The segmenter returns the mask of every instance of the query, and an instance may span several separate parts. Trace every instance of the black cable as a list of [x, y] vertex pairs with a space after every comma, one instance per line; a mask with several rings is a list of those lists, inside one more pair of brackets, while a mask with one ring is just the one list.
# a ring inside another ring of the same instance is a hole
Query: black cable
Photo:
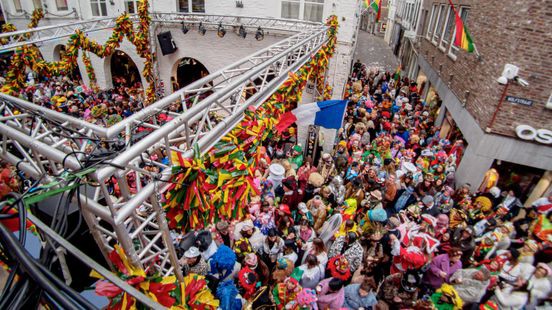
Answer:
[[56, 289], [54, 285], [45, 275], [41, 273], [39, 268], [32, 262], [32, 258], [30, 256], [17, 241], [11, 233], [4, 225], [0, 223], [0, 238], [8, 251], [9, 255], [20, 262], [24, 271], [43, 289], [56, 301], [64, 308], [72, 309], [78, 306], [75, 302], [70, 300]]
[[35, 265], [55, 284], [65, 293], [71, 298], [77, 302], [85, 309], [97, 309], [97, 307], [92, 304], [81, 295], [54, 275], [54, 274], [44, 266], [38, 263]]
[[27, 293], [29, 289], [30, 283], [27, 279], [23, 284], [21, 289], [18, 289], [17, 292], [16, 296], [12, 299], [10, 303], [6, 309], [21, 309], [22, 307], [22, 303], [29, 295]]

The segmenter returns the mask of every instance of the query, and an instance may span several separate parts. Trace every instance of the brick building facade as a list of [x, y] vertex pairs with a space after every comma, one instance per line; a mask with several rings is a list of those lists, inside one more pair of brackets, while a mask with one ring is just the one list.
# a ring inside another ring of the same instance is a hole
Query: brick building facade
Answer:
[[[487, 170], [503, 163], [539, 170], [542, 177], [533, 187], [539, 189], [533, 196], [550, 192], [550, 173], [545, 172], [552, 169], [552, 144], [525, 141], [516, 136], [517, 125], [528, 125], [536, 129], [552, 130], [552, 108], [549, 103], [552, 94], [550, 48], [552, 41], [552, 0], [520, 2], [510, 0], [500, 1], [496, 0], [482, 1], [466, 0], [452, 1], [465, 23], [478, 50], [474, 53], [458, 50], [452, 43], [455, 31], [454, 14], [448, 0], [431, 1], [405, 0], [396, 2], [395, 23], [402, 26], [388, 37], [392, 38], [390, 44], [398, 44], [397, 53], [401, 60], [404, 72], [411, 78], [419, 79], [422, 75], [429, 85], [425, 90], [431, 89], [436, 91], [442, 101], [438, 123], [450, 117], [461, 132], [467, 144], [466, 152], [458, 169], [457, 178], [459, 183], [469, 182], [474, 189], [478, 186]], [[497, 82], [506, 64], [512, 64], [520, 68], [518, 76], [528, 82], [528, 86], [524, 87], [511, 80], [505, 93], [505, 86]], [[530, 106], [503, 101], [499, 108], [502, 96], [523, 98], [533, 102]], [[496, 119], [491, 125], [491, 120], [496, 112]]]

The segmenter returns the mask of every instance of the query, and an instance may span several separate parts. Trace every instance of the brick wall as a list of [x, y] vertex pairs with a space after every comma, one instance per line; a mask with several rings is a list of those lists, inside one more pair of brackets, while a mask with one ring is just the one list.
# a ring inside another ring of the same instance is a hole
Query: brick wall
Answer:
[[[465, 99], [466, 91], [470, 92], [465, 108], [476, 120], [481, 128], [486, 128], [497, 106], [504, 87], [495, 81], [501, 74], [505, 64], [510, 63], [520, 67], [519, 76], [528, 81], [530, 85], [524, 88], [514, 83], [510, 85], [507, 95], [515, 96], [533, 100], [533, 105], [529, 107], [504, 102], [493, 126], [493, 133], [515, 137], [515, 127], [520, 124], [527, 124], [535, 128], [552, 129], [552, 110], [545, 108], [545, 104], [552, 92], [552, 61], [550, 57], [550, 48], [552, 41], [552, 0], [523, 1], [507, 0], [499, 0], [477, 1], [463, 0], [454, 2], [456, 6], [463, 5], [471, 7], [466, 24], [481, 56], [480, 60], [475, 55], [462, 51], [458, 51], [456, 62], [448, 56], [448, 47], [444, 52], [423, 36], [419, 52], [440, 75], [441, 79], [446, 82], [460, 100]], [[430, 15], [433, 3], [448, 3], [448, 0], [424, 3], [424, 9], [429, 9]]]

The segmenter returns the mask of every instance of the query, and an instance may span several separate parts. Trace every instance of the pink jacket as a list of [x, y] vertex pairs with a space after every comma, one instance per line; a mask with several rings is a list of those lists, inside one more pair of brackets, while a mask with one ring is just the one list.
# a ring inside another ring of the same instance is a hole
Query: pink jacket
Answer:
[[331, 277], [320, 282], [321, 290], [318, 294], [318, 306], [320, 310], [324, 310], [328, 309], [333, 310], [339, 310], [343, 306], [345, 295], [344, 288], [342, 288], [338, 291], [334, 293], [329, 292], [329, 284]]

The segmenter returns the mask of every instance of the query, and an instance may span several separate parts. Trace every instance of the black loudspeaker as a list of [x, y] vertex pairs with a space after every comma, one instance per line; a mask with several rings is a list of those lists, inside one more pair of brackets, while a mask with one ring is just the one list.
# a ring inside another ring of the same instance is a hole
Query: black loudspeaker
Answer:
[[162, 53], [162, 55], [165, 55], [170, 54], [175, 52], [177, 48], [173, 40], [172, 41], [172, 36], [170, 31], [165, 31], [167, 32], [162, 32], [157, 35], [160, 46]]

